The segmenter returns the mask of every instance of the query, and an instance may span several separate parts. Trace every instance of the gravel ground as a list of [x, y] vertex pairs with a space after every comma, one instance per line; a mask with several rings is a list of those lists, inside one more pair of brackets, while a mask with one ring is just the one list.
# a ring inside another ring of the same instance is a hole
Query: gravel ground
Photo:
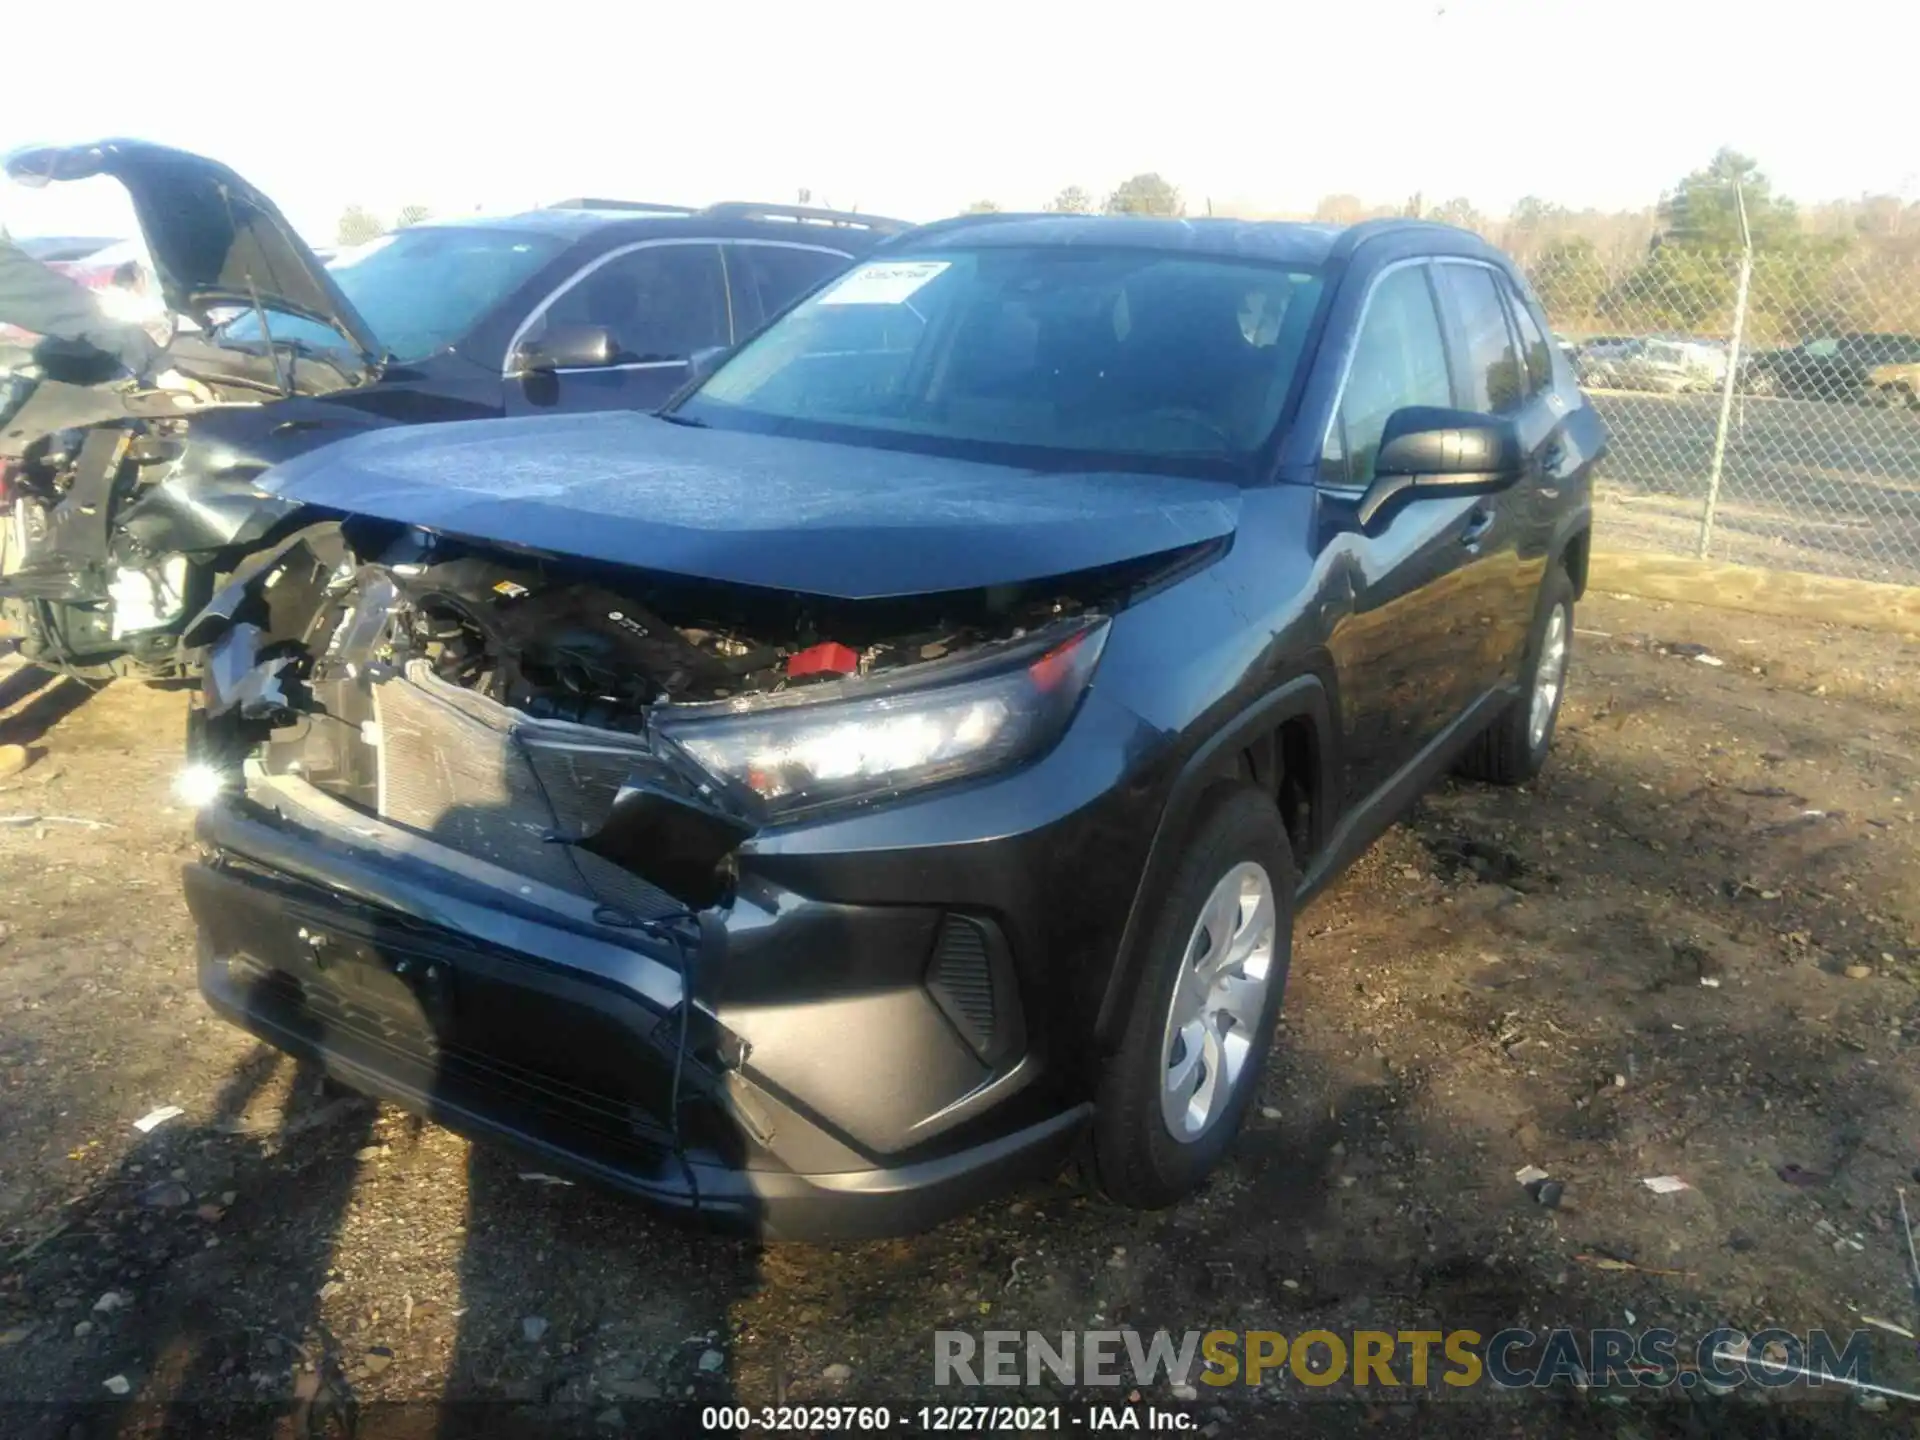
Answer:
[[[1117, 1213], [1067, 1175], [917, 1239], [837, 1247], [759, 1246], [689, 1234], [593, 1190], [535, 1178], [513, 1157], [341, 1094], [212, 1018], [197, 997], [176, 871], [191, 849], [188, 817], [166, 799], [184, 712], [181, 695], [124, 684], [96, 693], [22, 672], [3, 683], [0, 742], [34, 746], [35, 763], [0, 788], [0, 1433], [23, 1436], [190, 1435], [671, 1433], [698, 1430], [694, 1401], [919, 1403], [956, 1398], [931, 1386], [934, 1329], [1459, 1328], [1662, 1325], [1694, 1337], [1717, 1325], [1857, 1328], [1864, 1313], [1920, 1331], [1896, 1197], [1920, 1160], [1914, 1105], [1920, 1038], [1920, 646], [1891, 636], [1595, 595], [1585, 605], [1557, 760], [1528, 792], [1445, 786], [1301, 917], [1282, 1037], [1257, 1116], [1227, 1169], [1196, 1201], [1159, 1215]], [[1610, 1403], [1570, 1385], [1535, 1396], [1315, 1389], [1274, 1377], [1180, 1398], [1163, 1385], [1139, 1396], [1215, 1433], [1429, 1434], [1912, 1433], [1910, 1412], [1868, 1410], [1834, 1389]], [[1913, 1343], [1878, 1333], [1875, 1379], [1920, 1391]], [[1532, 1164], [1563, 1186], [1557, 1207], [1540, 1203], [1514, 1176]], [[992, 1393], [1072, 1406], [1118, 1394]], [[133, 1123], [163, 1104], [184, 1112], [143, 1134]], [[1655, 1195], [1642, 1180], [1670, 1173], [1691, 1188]]]

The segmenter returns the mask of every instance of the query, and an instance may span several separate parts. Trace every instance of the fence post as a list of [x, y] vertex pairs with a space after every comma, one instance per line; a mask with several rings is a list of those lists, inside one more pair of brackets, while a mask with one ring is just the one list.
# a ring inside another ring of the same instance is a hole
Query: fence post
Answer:
[[1723, 471], [1728, 433], [1736, 387], [1747, 313], [1752, 267], [1752, 248], [1742, 196], [1736, 186], [1736, 197], [1743, 234], [1743, 245], [1726, 373], [1724, 378], [1707, 488], [1696, 553], [1697, 558], [1704, 559], [1708, 556]]

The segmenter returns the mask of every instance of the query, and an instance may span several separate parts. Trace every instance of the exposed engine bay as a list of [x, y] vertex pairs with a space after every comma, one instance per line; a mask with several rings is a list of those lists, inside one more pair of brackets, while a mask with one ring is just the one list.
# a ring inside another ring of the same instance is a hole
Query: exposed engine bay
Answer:
[[[28, 657], [86, 672], [170, 674], [180, 626], [211, 594], [212, 574], [190, 552], [216, 549], [231, 538], [225, 494], [206, 494], [208, 477], [189, 458], [190, 439], [207, 414], [282, 398], [288, 393], [257, 373], [267, 360], [196, 339], [190, 360], [169, 373], [190, 389], [141, 387], [131, 381], [90, 386], [31, 372], [10, 372], [0, 404], [0, 611]], [[278, 381], [319, 396], [349, 384], [348, 375], [334, 366], [299, 362]], [[260, 467], [235, 454], [224, 458], [235, 474], [211, 477], [215, 491], [241, 491]]]
[[437, 677], [535, 717], [635, 732], [643, 730], [651, 707], [761, 695], [850, 676], [873, 676], [1019, 635], [1081, 607], [1069, 598], [978, 597], [973, 613], [936, 606], [860, 606], [773, 596], [757, 597], [679, 582], [662, 588], [621, 587], [482, 554], [387, 569], [399, 601], [391, 612], [388, 653], [422, 658]]
[[[726, 892], [725, 857], [780, 809], [845, 785], [863, 761], [831, 758], [859, 723], [909, 726], [854, 745], [896, 760], [915, 744], [926, 748], [933, 778], [959, 773], [963, 747], [1019, 741], [1033, 725], [1050, 724], [1052, 678], [1107, 605], [1169, 563], [1166, 555], [1101, 574], [986, 591], [873, 601], [833, 601], [481, 548], [397, 526], [355, 521], [312, 526], [251, 561], [195, 622], [186, 641], [207, 648], [197, 756], [219, 776], [285, 780], [529, 878], [641, 917], [714, 902]], [[754, 727], [823, 716], [847, 717], [832, 734], [789, 753]], [[954, 714], [905, 715], [926, 694], [973, 696]], [[710, 737], [742, 729], [742, 761], [733, 765]], [[1058, 689], [1069, 708], [1080, 684]]]

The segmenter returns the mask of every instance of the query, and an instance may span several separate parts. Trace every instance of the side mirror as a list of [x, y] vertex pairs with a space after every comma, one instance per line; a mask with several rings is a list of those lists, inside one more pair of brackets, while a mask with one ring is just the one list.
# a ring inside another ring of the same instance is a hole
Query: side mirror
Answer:
[[1487, 414], [1433, 407], [1405, 407], [1388, 417], [1374, 465], [1374, 479], [1360, 502], [1356, 517], [1364, 527], [1390, 500], [1404, 493], [1416, 497], [1490, 493], [1516, 484], [1524, 469], [1519, 437], [1511, 423]]
[[522, 342], [515, 350], [509, 369], [517, 375], [550, 374], [558, 370], [598, 368], [612, 365], [621, 351], [617, 340], [606, 327], [595, 325], [552, 325], [540, 338]]

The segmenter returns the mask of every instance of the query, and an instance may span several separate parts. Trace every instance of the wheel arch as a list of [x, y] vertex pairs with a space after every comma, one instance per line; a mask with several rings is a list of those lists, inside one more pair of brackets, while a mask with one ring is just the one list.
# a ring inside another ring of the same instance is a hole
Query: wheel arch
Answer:
[[1305, 673], [1268, 692], [1206, 738], [1186, 759], [1169, 786], [1099, 1003], [1093, 1034], [1102, 1050], [1114, 1045], [1126, 1024], [1126, 999], [1141, 980], [1154, 897], [1166, 886], [1177, 865], [1181, 840], [1189, 833], [1207, 792], [1222, 781], [1251, 780], [1276, 800], [1300, 873], [1328, 838], [1330, 799], [1336, 794], [1331, 699], [1318, 675]]
[[1565, 569], [1572, 583], [1575, 600], [1583, 598], [1587, 588], [1591, 554], [1591, 515], [1589, 511], [1582, 511], [1568, 517], [1559, 526], [1550, 550], [1551, 563]]

